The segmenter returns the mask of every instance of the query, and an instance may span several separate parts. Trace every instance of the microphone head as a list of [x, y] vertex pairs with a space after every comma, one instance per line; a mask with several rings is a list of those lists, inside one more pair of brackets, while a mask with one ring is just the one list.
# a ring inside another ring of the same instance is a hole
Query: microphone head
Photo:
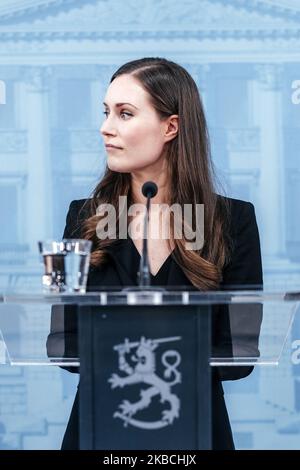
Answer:
[[147, 197], [152, 198], [156, 195], [158, 191], [158, 187], [157, 186], [154, 182], [150, 181], [146, 182], [145, 182], [142, 187], [142, 193], [147, 199]]

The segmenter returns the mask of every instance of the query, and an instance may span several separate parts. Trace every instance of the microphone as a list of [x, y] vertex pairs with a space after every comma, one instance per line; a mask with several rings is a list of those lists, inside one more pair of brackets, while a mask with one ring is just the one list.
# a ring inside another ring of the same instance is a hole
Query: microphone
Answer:
[[[147, 181], [149, 182], [145, 182], [142, 187], [142, 194], [147, 198], [151, 198], [155, 197], [158, 191], [157, 185], [153, 182], [151, 181]], [[148, 199], [147, 202], [148, 204]]]
[[144, 228], [143, 245], [142, 254], [140, 262], [140, 266], [138, 275], [139, 283], [139, 287], [149, 287], [151, 283], [149, 262], [148, 253], [148, 226], [149, 218], [150, 200], [157, 194], [158, 190], [157, 186], [153, 181], [148, 181], [143, 184], [142, 189], [142, 194], [147, 198], [146, 209], [146, 213], [144, 219]]

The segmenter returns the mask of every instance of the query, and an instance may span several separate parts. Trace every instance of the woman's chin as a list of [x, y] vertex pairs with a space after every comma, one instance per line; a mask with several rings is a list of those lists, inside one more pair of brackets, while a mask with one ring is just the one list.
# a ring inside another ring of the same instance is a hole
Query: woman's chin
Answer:
[[129, 170], [126, 165], [125, 166], [123, 161], [123, 163], [119, 161], [113, 160], [115, 159], [108, 158], [107, 163], [107, 165], [110, 170], [115, 172], [126, 173], [130, 172], [130, 168]]

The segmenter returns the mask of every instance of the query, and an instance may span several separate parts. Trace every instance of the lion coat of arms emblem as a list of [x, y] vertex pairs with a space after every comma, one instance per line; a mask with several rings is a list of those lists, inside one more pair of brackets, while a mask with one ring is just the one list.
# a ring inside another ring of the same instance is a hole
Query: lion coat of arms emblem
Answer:
[[[129, 342], [127, 337], [123, 343], [113, 347], [118, 353], [118, 368], [125, 376], [120, 376], [114, 373], [108, 380], [112, 389], [140, 383], [149, 385], [148, 388], [141, 390], [139, 400], [133, 403], [125, 399], [119, 406], [119, 411], [114, 412], [114, 417], [123, 420], [125, 427], [129, 424], [136, 427], [144, 429], [158, 429], [172, 424], [175, 418], [179, 418], [180, 404], [179, 398], [171, 391], [171, 387], [181, 382], [181, 374], [177, 369], [181, 361], [181, 355], [175, 350], [167, 350], [162, 354], [161, 359], [162, 364], [165, 368], [163, 373], [164, 379], [158, 376], [156, 372], [156, 360], [155, 351], [161, 343], [181, 340], [181, 337], [174, 337], [154, 339], [147, 339], [142, 336], [139, 342]], [[162, 411], [161, 419], [155, 421], [149, 422], [139, 420], [134, 417], [139, 411], [149, 407], [154, 396], [160, 396], [160, 403], [169, 403], [169, 408]], [[135, 348], [135, 353], [131, 355], [129, 363], [128, 355], [132, 353]]]

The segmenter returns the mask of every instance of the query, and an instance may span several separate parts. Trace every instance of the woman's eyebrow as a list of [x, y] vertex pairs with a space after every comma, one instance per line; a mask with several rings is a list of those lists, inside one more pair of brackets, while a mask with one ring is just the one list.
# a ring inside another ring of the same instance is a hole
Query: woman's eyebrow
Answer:
[[[130, 103], [126, 102], [121, 102], [123, 103], [116, 103], [115, 106], [118, 107], [125, 105], [129, 105], [137, 109], [138, 109], [137, 107]], [[104, 101], [103, 103], [107, 108], [108, 106]]]

